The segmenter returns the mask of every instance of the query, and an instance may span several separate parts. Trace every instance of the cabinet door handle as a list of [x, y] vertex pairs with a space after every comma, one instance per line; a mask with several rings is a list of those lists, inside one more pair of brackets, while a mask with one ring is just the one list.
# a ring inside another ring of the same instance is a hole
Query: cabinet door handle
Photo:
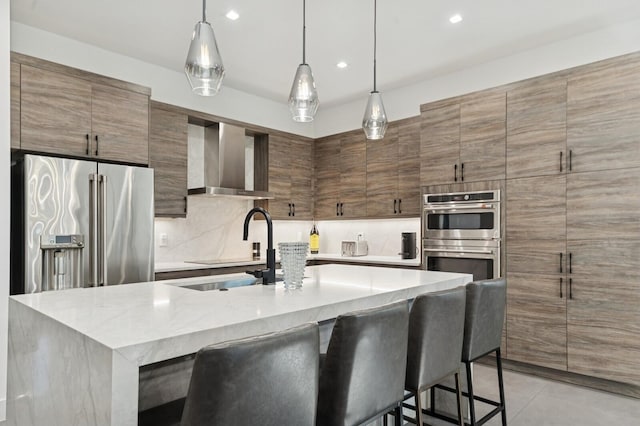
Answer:
[[89, 155], [90, 151], [90, 135], [88, 134], [85, 135], [86, 141], [86, 155]]
[[339, 216], [340, 215], [339, 210], [340, 203], [336, 203], [336, 216]]
[[572, 150], [569, 150], [569, 171], [572, 171]]
[[563, 298], [563, 279], [561, 276], [559, 280], [560, 294], [560, 298]]
[[560, 264], [559, 271], [561, 273], [563, 273], [563, 253], [561, 253], [563, 252], [559, 253], [560, 260]]
[[572, 274], [572, 253], [569, 253], [569, 274]]
[[572, 278], [569, 278], [569, 299], [573, 300], [572, 291]]
[[396, 206], [397, 204], [397, 200], [395, 199], [393, 200], [394, 204], [394, 214], [397, 214], [397, 210]]
[[560, 151], [559, 156], [559, 171], [562, 172], [563, 172], [563, 153], [564, 152]]
[[295, 204], [293, 203], [291, 204], [292, 208], [292, 216], [296, 217], [295, 216]]
[[340, 216], [343, 216], [344, 214], [343, 208], [344, 204], [342, 203], [340, 203]]
[[398, 213], [401, 214], [402, 214], [402, 210], [401, 205], [402, 200], [400, 198], [398, 201]]
[[99, 139], [98, 135], [95, 135], [95, 141], [96, 145], [95, 154], [97, 156], [99, 156]]
[[461, 163], [461, 182], [464, 182], [464, 163]]
[[184, 212], [186, 215], [187, 211], [187, 198], [185, 195], [184, 200]]
[[458, 165], [456, 164], [458, 163], [454, 164], [454, 182], [457, 182], [458, 178], [457, 177], [457, 171]]
[[288, 203], [288, 209], [289, 209], [288, 214], [289, 218], [292, 214], [291, 205], [291, 203]]

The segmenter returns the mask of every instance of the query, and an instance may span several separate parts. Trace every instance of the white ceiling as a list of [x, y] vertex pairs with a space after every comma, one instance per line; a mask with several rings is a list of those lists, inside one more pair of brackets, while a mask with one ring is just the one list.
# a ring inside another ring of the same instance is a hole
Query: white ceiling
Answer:
[[[378, 0], [378, 89], [382, 92], [552, 42], [622, 22], [640, 18], [640, 0]], [[193, 26], [201, 18], [201, 0], [11, 0], [11, 19], [15, 21], [182, 72]], [[285, 103], [295, 71], [302, 58], [302, 0], [209, 0], [208, 19], [213, 25], [226, 69], [224, 85]], [[366, 97], [372, 86], [373, 22], [373, 0], [307, 0], [307, 61], [313, 69], [321, 105], [329, 106]], [[231, 9], [238, 11], [241, 19], [232, 22], [223, 16]], [[461, 13], [464, 20], [455, 26], [447, 19], [455, 13]], [[351, 65], [346, 69], [338, 69], [335, 64], [343, 59]]]

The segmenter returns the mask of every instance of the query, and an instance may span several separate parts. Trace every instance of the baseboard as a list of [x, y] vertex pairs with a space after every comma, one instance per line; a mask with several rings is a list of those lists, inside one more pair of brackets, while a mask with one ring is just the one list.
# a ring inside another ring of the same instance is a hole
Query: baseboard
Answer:
[[[537, 376], [544, 378], [596, 389], [639, 399], [640, 399], [640, 386], [603, 379], [544, 367], [537, 366], [516, 361], [508, 360], [503, 358], [502, 363], [504, 369]], [[495, 365], [495, 357], [491, 356], [487, 356], [477, 361], [482, 364]]]

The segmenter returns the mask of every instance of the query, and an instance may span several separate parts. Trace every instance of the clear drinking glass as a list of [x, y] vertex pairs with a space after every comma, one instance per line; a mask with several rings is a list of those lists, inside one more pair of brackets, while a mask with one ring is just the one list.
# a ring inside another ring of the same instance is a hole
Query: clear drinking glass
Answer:
[[304, 276], [304, 271], [309, 244], [306, 242], [282, 242], [278, 244], [281, 267], [283, 271], [284, 284], [286, 288], [297, 288], [301, 287]]

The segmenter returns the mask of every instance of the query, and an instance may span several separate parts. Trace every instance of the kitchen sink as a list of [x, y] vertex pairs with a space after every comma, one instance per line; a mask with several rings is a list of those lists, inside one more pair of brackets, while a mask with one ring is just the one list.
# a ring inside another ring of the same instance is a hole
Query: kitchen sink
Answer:
[[[262, 280], [248, 274], [232, 274], [227, 276], [210, 277], [204, 282], [198, 282], [194, 284], [190, 284], [184, 285], [184, 280], [175, 280], [175, 283], [165, 282], [166, 284], [178, 286], [182, 288], [200, 291], [210, 291], [215, 290], [226, 291], [232, 288], [249, 286], [262, 284]], [[280, 282], [284, 281], [282, 274], [276, 274], [276, 282]]]
[[183, 288], [191, 289], [201, 291], [221, 290], [225, 290], [231, 288], [255, 285], [261, 283], [258, 279], [252, 276], [245, 276], [247, 277], [236, 278], [218, 281], [210, 282], [181, 286]]

